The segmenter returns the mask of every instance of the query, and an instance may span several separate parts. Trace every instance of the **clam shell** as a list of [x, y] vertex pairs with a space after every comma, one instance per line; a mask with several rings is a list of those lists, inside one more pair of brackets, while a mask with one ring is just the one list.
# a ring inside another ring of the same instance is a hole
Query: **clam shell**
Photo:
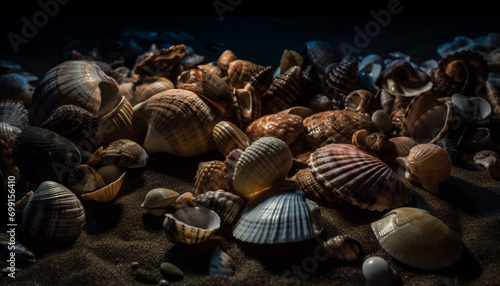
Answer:
[[33, 102], [30, 115], [33, 119], [34, 125], [39, 125], [48, 118], [51, 112], [58, 107], [67, 104], [72, 104], [81, 107], [95, 115], [101, 116], [109, 112], [119, 103], [121, 96], [118, 92], [119, 90], [118, 83], [112, 78], [104, 73], [102, 69], [92, 61], [74, 60], [63, 62], [49, 70], [41, 80], [39, 84], [35, 89], [33, 95]]
[[250, 146], [251, 142], [246, 133], [233, 123], [229, 121], [222, 120], [217, 123], [214, 127], [212, 133], [213, 140], [217, 149], [223, 156], [227, 156], [233, 149], [239, 149], [243, 150]]
[[439, 219], [433, 216], [426, 210], [416, 208], [404, 207], [389, 211], [384, 217], [372, 223], [371, 228], [382, 248], [393, 257], [401, 262], [416, 268], [425, 269], [439, 269], [447, 267], [458, 261], [461, 257], [463, 252], [463, 246], [459, 237], [454, 233], [452, 229]]
[[174, 202], [180, 195], [179, 193], [173, 190], [166, 188], [156, 188], [149, 191], [146, 195], [141, 205], [142, 208], [146, 210], [150, 214], [156, 216], [163, 216], [168, 207], [172, 205]]
[[0, 140], [1, 140], [10, 148], [12, 148], [16, 138], [21, 133], [21, 129], [12, 125], [8, 124], [9, 123], [0, 122]]
[[0, 100], [0, 122], [7, 123], [18, 128], [22, 130], [30, 125], [28, 115], [28, 111], [26, 107], [23, 103], [19, 101], [9, 100]]
[[24, 209], [22, 216], [23, 228], [31, 235], [39, 241], [46, 243], [57, 244], [67, 243], [77, 238], [84, 228], [86, 222], [85, 211], [79, 199], [68, 189], [59, 183], [50, 181], [45, 181], [39, 185]]
[[288, 191], [278, 190], [274, 192], [268, 192], [254, 198], [247, 203], [240, 216], [235, 223], [232, 230], [233, 236], [237, 239], [245, 242], [259, 244], [277, 244], [295, 242], [301, 241], [318, 236], [322, 231], [324, 224], [318, 205], [312, 201], [305, 198], [300, 190], [288, 189]]
[[233, 189], [239, 195], [245, 198], [250, 198], [274, 185], [276, 183], [286, 178], [287, 175], [292, 166], [293, 162], [291, 151], [286, 143], [279, 139], [272, 137], [261, 137], [244, 150], [236, 163], [232, 180]]
[[303, 132], [304, 128], [303, 123], [303, 119], [301, 116], [293, 114], [277, 113], [272, 113], [274, 114], [265, 115], [254, 121], [246, 128], [245, 132], [251, 141], [255, 141], [262, 137], [274, 137], [280, 139], [289, 145]]
[[216, 112], [193, 92], [187, 90], [177, 89], [171, 89], [160, 93], [139, 104], [134, 107], [134, 115], [144, 118], [148, 125], [147, 133], [143, 145], [144, 149], [149, 153], [164, 152], [175, 155], [184, 157], [188, 157], [201, 154], [213, 150], [215, 146], [212, 136], [212, 131], [214, 127], [221, 119]]
[[441, 147], [435, 144], [425, 143], [427, 144], [418, 144], [412, 147], [408, 155], [404, 157], [397, 157], [396, 161], [406, 169], [405, 177], [410, 180], [422, 184], [423, 188], [430, 192], [435, 193], [439, 193], [439, 184], [445, 181], [450, 176], [452, 168], [452, 163], [449, 154]]
[[198, 195], [194, 197], [193, 202], [198, 206], [205, 207], [215, 211], [219, 216], [221, 220], [221, 225], [231, 225], [239, 214], [244, 205], [244, 202], [242, 198], [236, 194], [219, 189], [215, 191], [208, 191], [204, 193]]
[[377, 157], [350, 144], [342, 144], [330, 144], [320, 148], [311, 154], [309, 162], [309, 167], [314, 176], [329, 190], [334, 194], [345, 200], [351, 204], [361, 208], [376, 211], [382, 211], [402, 206], [409, 203], [412, 199], [412, 195], [410, 191], [388, 165]]
[[0, 98], [3, 100], [10, 100], [19, 101], [26, 105], [26, 106], [30, 106], [32, 102], [32, 96], [34, 88], [29, 82], [27, 78], [20, 74], [16, 73], [8, 73], [0, 75], [0, 91], [1, 89]]
[[220, 228], [220, 219], [216, 212], [204, 207], [185, 207], [177, 210], [173, 213], [167, 213], [163, 225], [164, 231], [169, 241], [175, 244], [198, 244], [208, 239], [216, 231]]

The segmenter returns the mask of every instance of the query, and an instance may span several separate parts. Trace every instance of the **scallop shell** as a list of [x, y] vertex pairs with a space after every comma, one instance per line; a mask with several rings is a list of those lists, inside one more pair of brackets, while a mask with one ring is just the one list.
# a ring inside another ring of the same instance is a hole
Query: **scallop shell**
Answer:
[[149, 156], [142, 146], [136, 142], [128, 139], [118, 139], [110, 144], [100, 152], [98, 157], [93, 160], [86, 162], [91, 165], [114, 165], [119, 167], [130, 168], [140, 168], [146, 166], [147, 161]]
[[346, 97], [344, 102], [345, 110], [349, 110], [368, 114], [370, 117], [377, 110], [379, 109], [378, 102], [374, 94], [368, 90], [362, 89], [358, 89], [350, 92]]
[[103, 70], [93, 62], [89, 61], [76, 60], [62, 62], [48, 71], [41, 80], [39, 84], [35, 89], [33, 95], [33, 102], [30, 115], [33, 119], [34, 125], [39, 125], [48, 118], [51, 112], [58, 107], [67, 104], [72, 104], [81, 107], [95, 115], [101, 116], [109, 112], [119, 103], [121, 96], [118, 92], [119, 90], [118, 83], [112, 78], [105, 74]]
[[28, 115], [28, 111], [26, 107], [23, 103], [19, 101], [7, 100], [0, 100], [0, 122], [7, 123], [18, 128], [22, 130], [30, 125]]
[[208, 191], [204, 193], [198, 195], [194, 197], [193, 202], [198, 206], [205, 207], [215, 211], [219, 216], [221, 220], [221, 225], [231, 225], [239, 214], [244, 205], [244, 202], [242, 198], [236, 194], [219, 189], [215, 191]]
[[372, 230], [383, 249], [397, 260], [410, 266], [422, 269], [439, 269], [447, 267], [458, 261], [461, 257], [463, 252], [463, 246], [459, 237], [454, 233], [452, 229], [439, 219], [433, 216], [426, 210], [416, 208], [404, 207], [390, 211], [382, 218], [370, 224]]
[[175, 83], [182, 70], [182, 59], [186, 53], [186, 45], [182, 44], [177, 45], [173, 45], [168, 48], [163, 49], [150, 54], [143, 59], [134, 67], [133, 72], [136, 75], [140, 78], [145, 78], [153, 76], [159, 76], [164, 77]]
[[163, 216], [167, 210], [174, 202], [180, 195], [179, 193], [173, 190], [166, 188], [156, 188], [147, 192], [143, 201], [140, 206], [144, 209], [150, 214], [154, 216]]
[[32, 96], [34, 88], [29, 82], [27, 78], [20, 74], [16, 73], [8, 73], [0, 75], [0, 96], [1, 100], [10, 100], [19, 101], [26, 105], [26, 106], [30, 106], [32, 102]]
[[109, 171], [102, 169], [110, 166], [103, 167], [97, 170], [104, 180], [105, 186], [92, 192], [85, 193], [80, 196], [84, 199], [104, 203], [112, 201], [118, 194], [121, 188], [125, 178], [126, 172], [120, 172], [118, 166], [110, 165], [113, 170], [112, 175], [104, 174]]
[[248, 138], [247, 134], [232, 122], [223, 120], [218, 122], [213, 128], [212, 135], [215, 145], [217, 149], [223, 156], [227, 156], [233, 149], [239, 149], [243, 150], [250, 146], [251, 142], [250, 138]]
[[403, 157], [408, 155], [411, 148], [418, 144], [416, 142], [413, 138], [405, 136], [397, 136], [389, 138], [388, 146], [386, 151], [381, 155], [381, 159], [386, 162], [396, 163], [396, 157]]
[[255, 141], [247, 148], [243, 152], [236, 163], [232, 180], [233, 189], [239, 195], [245, 198], [250, 198], [263, 191], [268, 189], [276, 183], [286, 178], [287, 175], [292, 166], [293, 162], [291, 151], [286, 143], [279, 139], [272, 137], [262, 137]]
[[358, 75], [358, 60], [351, 56], [345, 56], [340, 63], [332, 63], [326, 67], [325, 73], [324, 86], [324, 90], [325, 94], [331, 98], [334, 98], [342, 94], [346, 95], [355, 90], [359, 89], [360, 87]]
[[423, 188], [430, 192], [435, 193], [439, 193], [439, 184], [447, 180], [451, 173], [452, 167], [451, 159], [448, 153], [441, 147], [435, 144], [425, 143], [427, 144], [418, 144], [412, 147], [408, 155], [404, 157], [397, 157], [396, 161], [406, 169], [405, 177], [410, 180], [422, 184]]
[[77, 146], [68, 139], [50, 130], [41, 127], [29, 126], [22, 131], [17, 137], [13, 148], [13, 152], [12, 156], [15, 164], [19, 169], [23, 177], [34, 182], [42, 182], [48, 180], [62, 182], [70, 171], [81, 163], [81, 155]]
[[377, 86], [386, 90], [393, 95], [398, 96], [412, 97], [418, 95], [431, 89], [433, 85], [431, 77], [421, 70], [412, 66], [411, 63], [403, 59], [398, 59], [389, 63], [375, 82]]
[[334, 194], [319, 181], [312, 173], [310, 168], [300, 168], [291, 179], [292, 180], [296, 181], [299, 187], [304, 193], [305, 197], [320, 204], [325, 205], [325, 203], [332, 203], [338, 205], [346, 204], [347, 202]]
[[175, 155], [184, 157], [188, 157], [201, 154], [213, 150], [215, 146], [212, 136], [212, 131], [214, 127], [221, 119], [209, 106], [194, 93], [188, 90], [176, 89], [171, 89], [160, 93], [139, 104], [134, 107], [134, 115], [144, 118], [148, 125], [147, 133], [143, 145], [144, 149], [149, 153], [164, 152]]
[[338, 144], [330, 144], [320, 148], [311, 154], [309, 162], [309, 167], [314, 176], [331, 192], [350, 203], [361, 208], [376, 211], [382, 211], [402, 206], [409, 203], [412, 199], [412, 195], [410, 191], [388, 165], [377, 157], [368, 152], [364, 151], [353, 145], [336, 143]]
[[129, 100], [133, 107], [134, 106], [139, 103], [144, 101], [154, 95], [161, 92], [166, 90], [175, 88], [175, 85], [168, 79], [164, 77], [158, 76], [153, 76], [151, 77], [147, 77], [139, 80], [133, 83], [133, 92], [132, 96]]
[[164, 231], [169, 241], [175, 244], [198, 244], [208, 239], [216, 231], [220, 228], [220, 219], [216, 212], [204, 207], [185, 207], [177, 210], [173, 213], [167, 213], [163, 225]]
[[194, 190], [195, 196], [208, 192], [212, 191], [216, 191], [221, 189], [227, 191], [233, 188], [229, 186], [228, 187], [225, 176], [226, 172], [226, 166], [225, 162], [217, 160], [213, 160], [211, 161], [199, 162], [195, 177]]
[[317, 204], [305, 198], [300, 190], [286, 187], [288, 191], [281, 190], [277, 190], [260, 195], [249, 201], [245, 206], [240, 216], [235, 223], [232, 230], [233, 236], [237, 239], [245, 242], [259, 244], [278, 244], [302, 241], [308, 239], [318, 236], [324, 228], [324, 222]]
[[39, 241], [52, 244], [60, 244], [70, 242], [77, 238], [84, 228], [86, 222], [85, 211], [83, 206], [78, 198], [68, 189], [64, 186], [56, 182], [46, 181], [39, 185], [24, 209], [22, 217], [23, 229]]
[[289, 145], [303, 132], [304, 128], [303, 123], [303, 119], [301, 116], [293, 114], [277, 113], [272, 113], [274, 114], [265, 115], [254, 121], [246, 128], [245, 132], [251, 141], [255, 141], [262, 137], [274, 137], [280, 139]]

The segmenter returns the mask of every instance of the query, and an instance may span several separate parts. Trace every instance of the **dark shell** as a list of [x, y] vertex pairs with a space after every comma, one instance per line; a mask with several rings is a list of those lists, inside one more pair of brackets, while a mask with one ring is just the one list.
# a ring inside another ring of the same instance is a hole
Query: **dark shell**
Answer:
[[192, 200], [197, 206], [201, 206], [215, 211], [219, 216], [221, 220], [221, 225], [229, 225], [233, 223], [236, 218], [239, 214], [244, 205], [244, 201], [241, 197], [236, 194], [222, 190], [218, 190], [214, 191], [209, 191], [198, 195]]
[[178, 77], [182, 71], [182, 59], [185, 55], [186, 51], [186, 47], [184, 44], [180, 44], [158, 51], [155, 53], [146, 57], [146, 58], [136, 65], [134, 69], [134, 73], [138, 75], [140, 78], [144, 78], [152, 76], [160, 76], [164, 77], [168, 79], [172, 82], [176, 82]]
[[16, 73], [9, 73], [7, 74], [0, 75], [0, 99], [5, 100], [12, 100], [24, 102], [23, 103], [28, 106], [31, 105], [32, 100], [32, 96], [34, 88], [29, 82], [26, 77]]
[[306, 41], [307, 55], [309, 61], [315, 68], [320, 74], [324, 74], [325, 70], [326, 70], [327, 66], [339, 60], [341, 56], [337, 50], [333, 46], [326, 42], [322, 41], [311, 41], [307, 42]]
[[7, 123], [18, 128], [22, 130], [24, 128], [30, 125], [28, 115], [28, 111], [25, 105], [21, 101], [7, 100], [0, 100], [0, 122]]
[[324, 251], [331, 257], [342, 261], [346, 261], [350, 262], [358, 260], [362, 250], [360, 243], [356, 240], [350, 236], [346, 235], [338, 235], [333, 237], [332, 237], [322, 243], [321, 245]]
[[353, 57], [348, 56], [344, 57], [340, 63], [333, 63], [327, 67], [325, 72], [324, 87], [325, 94], [332, 98], [344, 93], [346, 95], [355, 90], [360, 88], [358, 73], [358, 60]]
[[271, 85], [267, 91], [263, 96], [262, 101], [262, 114], [272, 114], [289, 108], [294, 106], [301, 105], [299, 103], [302, 91], [302, 81], [301, 68], [298, 66], [294, 66], [275, 77]]

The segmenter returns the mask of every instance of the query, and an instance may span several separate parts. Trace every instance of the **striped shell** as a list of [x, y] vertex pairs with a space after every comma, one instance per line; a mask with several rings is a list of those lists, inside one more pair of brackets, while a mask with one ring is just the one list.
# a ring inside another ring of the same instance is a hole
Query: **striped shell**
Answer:
[[208, 192], [212, 191], [223, 190], [227, 191], [231, 188], [227, 185], [225, 174], [226, 164], [222, 161], [216, 160], [201, 162], [199, 162], [195, 177], [194, 190], [195, 196]]
[[383, 249], [397, 260], [410, 266], [422, 269], [440, 269], [450, 266], [461, 258], [463, 251], [463, 247], [462, 242], [449, 226], [439, 219], [433, 216], [426, 210], [416, 208], [404, 207], [390, 211], [382, 218], [370, 224], [372, 230]]
[[350, 56], [346, 56], [338, 63], [332, 63], [328, 65], [325, 71], [324, 88], [325, 94], [331, 98], [334, 98], [342, 94], [346, 95], [355, 90], [360, 88], [358, 73], [358, 60], [354, 57]]
[[32, 100], [33, 86], [29, 82], [27, 78], [20, 74], [16, 73], [8, 73], [0, 75], [0, 98], [3, 100], [12, 100], [19, 101], [28, 106], [31, 105]]
[[280, 139], [289, 145], [303, 132], [304, 128], [303, 123], [303, 119], [301, 116], [293, 114], [277, 113], [272, 113], [274, 114], [265, 115], [254, 121], [246, 128], [245, 133], [247, 134], [251, 141], [255, 141], [262, 137], [274, 137]]
[[147, 162], [148, 157], [147, 153], [141, 145], [134, 141], [127, 139], [119, 139], [109, 144], [105, 149], [98, 149], [95, 154], [91, 161], [86, 162], [91, 165], [114, 165], [119, 167], [130, 168], [140, 168], [145, 166]]
[[117, 174], [113, 174], [113, 176], [109, 177], [104, 174], [102, 168], [96, 170], [103, 178], [105, 186], [92, 192], [85, 193], [81, 195], [82, 198], [88, 200], [105, 203], [112, 201], [116, 197], [119, 192], [121, 188], [125, 178], [126, 172], [124, 172]]
[[298, 105], [302, 105], [308, 101], [301, 98], [303, 92], [302, 88], [303, 84], [302, 71], [300, 66], [294, 66], [280, 74], [274, 78], [271, 84], [263, 96], [262, 101], [262, 114], [272, 114]]
[[83, 206], [77, 196], [64, 186], [56, 182], [46, 181], [39, 185], [34, 194], [28, 202], [23, 211], [22, 217], [23, 227], [27, 232], [39, 241], [46, 243], [57, 244], [66, 243], [76, 239], [83, 230], [86, 222], [85, 211]]
[[184, 207], [179, 209], [172, 213], [167, 213], [163, 225], [164, 232], [170, 242], [177, 244], [198, 244], [208, 239], [216, 231], [220, 228], [220, 219], [216, 212], [204, 207]]
[[412, 196], [411, 192], [403, 183], [392, 169], [385, 163], [377, 157], [351, 144], [330, 144], [316, 150], [310, 157], [309, 166], [313, 174], [328, 190], [351, 204], [361, 208], [376, 211], [382, 211], [402, 206], [408, 203], [412, 200]]
[[0, 140], [1, 140], [10, 148], [12, 147], [17, 137], [21, 132], [21, 129], [10, 124], [2, 122], [0, 122]]
[[232, 233], [235, 238], [245, 242], [259, 244], [278, 244], [302, 241], [319, 235], [323, 228], [324, 222], [317, 204], [305, 198], [300, 190], [296, 189], [290, 189], [286, 190], [278, 190], [260, 195], [249, 201], [245, 206], [240, 216], [233, 227]]
[[128, 99], [133, 106], [149, 98], [157, 93], [162, 92], [162, 91], [175, 88], [175, 85], [168, 79], [164, 77], [159, 76], [157, 77], [153, 76], [151, 77], [147, 77], [139, 80], [133, 84], [133, 95], [131, 99]]
[[233, 149], [239, 149], [243, 150], [250, 146], [251, 142], [250, 138], [248, 138], [247, 134], [232, 122], [223, 120], [218, 122], [214, 127], [212, 133], [213, 140], [217, 149], [223, 156], [227, 156]]
[[214, 127], [221, 119], [216, 112], [193, 92], [187, 90], [177, 89], [172, 89], [159, 93], [134, 107], [134, 115], [144, 118], [148, 125], [147, 133], [143, 145], [144, 149], [149, 153], [164, 152], [174, 155], [185, 157], [197, 155], [213, 150], [215, 146], [212, 136], [212, 131]]
[[28, 111], [26, 107], [23, 103], [19, 101], [7, 100], [0, 100], [0, 122], [7, 123], [18, 128], [22, 130], [30, 125], [28, 115]]
[[101, 143], [103, 145], [107, 145], [114, 141], [124, 138], [129, 139], [133, 139], [135, 135], [134, 123], [134, 119], [133, 108], [131, 104], [125, 97], [126, 96], [121, 96], [121, 98], [115, 107], [110, 111], [102, 116], [99, 123], [99, 128], [103, 136]]
[[244, 202], [242, 198], [236, 194], [220, 189], [216, 191], [210, 191], [197, 195], [193, 200], [197, 206], [205, 207], [215, 211], [219, 216], [221, 220], [221, 225], [231, 225], [239, 214], [244, 205]]

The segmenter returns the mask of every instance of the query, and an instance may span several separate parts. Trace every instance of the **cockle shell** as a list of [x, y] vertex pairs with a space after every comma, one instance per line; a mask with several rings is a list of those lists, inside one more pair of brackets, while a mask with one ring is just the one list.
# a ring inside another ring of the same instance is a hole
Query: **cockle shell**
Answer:
[[233, 149], [239, 149], [243, 150], [250, 146], [251, 142], [246, 133], [233, 123], [229, 121], [222, 120], [217, 123], [214, 127], [212, 133], [213, 140], [217, 149], [223, 156], [227, 156]]
[[458, 261], [461, 257], [463, 252], [463, 246], [459, 237], [454, 233], [452, 229], [439, 219], [431, 215], [428, 211], [421, 209], [409, 207], [403, 207], [392, 210], [384, 215], [381, 219], [371, 223], [371, 228], [382, 248], [393, 257], [401, 262], [416, 268], [425, 269], [439, 269], [447, 267]]
[[344, 102], [345, 110], [349, 110], [368, 114], [370, 117], [377, 110], [379, 109], [378, 101], [373, 93], [367, 90], [363, 89], [356, 89], [347, 94]]
[[302, 70], [300, 66], [294, 66], [275, 77], [262, 98], [262, 115], [272, 114], [298, 105], [302, 105], [308, 101], [302, 98], [302, 87], [303, 85]]
[[170, 242], [177, 244], [198, 244], [208, 239], [216, 231], [220, 228], [220, 219], [216, 212], [204, 207], [185, 207], [176, 210], [174, 213], [167, 213], [163, 225], [164, 232]]
[[95, 115], [101, 116], [108, 113], [119, 103], [120, 99], [118, 84], [114, 79], [105, 74], [103, 70], [93, 62], [89, 61], [74, 60], [61, 63], [48, 71], [41, 80], [39, 84], [35, 89], [33, 95], [33, 102], [30, 115], [35, 125], [39, 125], [48, 118], [51, 112], [58, 107], [67, 104], [72, 104], [81, 107]]
[[187, 157], [198, 155], [213, 150], [215, 146], [212, 136], [212, 131], [217, 122], [222, 121], [216, 112], [193, 92], [187, 90], [177, 89], [171, 89], [160, 93], [139, 104], [134, 107], [134, 115], [144, 118], [148, 125], [147, 133], [143, 145], [144, 149], [149, 153], [164, 152], [178, 156]]
[[275, 137], [282, 140], [289, 146], [304, 130], [303, 119], [301, 116], [293, 114], [277, 113], [273, 113], [261, 117], [254, 121], [246, 128], [245, 132], [251, 141], [255, 141], [262, 137]]
[[435, 193], [439, 193], [439, 184], [445, 181], [450, 176], [452, 168], [452, 163], [449, 154], [441, 147], [435, 144], [426, 143], [424, 144], [418, 144], [411, 148], [409, 154], [406, 156], [396, 158], [396, 161], [406, 169], [405, 177], [409, 180], [422, 184], [423, 188], [430, 192]]
[[325, 72], [324, 86], [324, 90], [325, 94], [331, 98], [335, 98], [341, 94], [347, 95], [351, 92], [360, 88], [360, 85], [358, 75], [358, 60], [351, 56], [346, 56], [338, 63], [332, 63], [326, 67]]
[[22, 130], [30, 125], [28, 115], [28, 111], [26, 107], [23, 103], [19, 101], [7, 100], [0, 100], [0, 122], [7, 123], [18, 128]]
[[292, 181], [287, 181], [285, 185], [287, 185], [283, 191], [277, 188], [273, 191], [262, 194], [254, 198], [247, 203], [235, 223], [232, 230], [233, 236], [237, 239], [245, 242], [259, 244], [276, 244], [296, 242], [305, 240], [319, 235], [324, 228], [324, 222], [317, 204], [305, 198], [300, 190], [296, 188], [295, 183], [290, 184]]
[[377, 86], [386, 90], [390, 93], [396, 96], [401, 96], [412, 97], [427, 91], [431, 89], [433, 84], [429, 75], [417, 68], [414, 68], [408, 60], [398, 59], [389, 63], [379, 76], [375, 83]]
[[408, 155], [411, 148], [418, 144], [416, 142], [413, 138], [405, 136], [397, 136], [389, 138], [388, 146], [385, 152], [381, 155], [381, 159], [386, 162], [396, 163], [396, 157], [403, 157]]
[[309, 167], [313, 175], [331, 192], [335, 195], [360, 208], [377, 211], [382, 211], [402, 206], [408, 203], [412, 200], [412, 196], [411, 192], [404, 184], [390, 167], [376, 156], [353, 145], [337, 143], [327, 145], [316, 150], [311, 155], [309, 161]]
[[104, 149], [100, 149], [94, 154], [97, 155], [87, 162], [89, 164], [95, 166], [110, 165], [114, 165], [119, 167], [130, 168], [140, 168], [146, 166], [147, 160], [149, 156], [142, 146], [136, 142], [128, 139], [119, 139], [114, 141], [105, 148]]
[[169, 47], [155, 52], [148, 55], [143, 59], [134, 67], [133, 72], [136, 75], [140, 78], [145, 78], [153, 76], [161, 76], [166, 78], [175, 83], [182, 70], [182, 59], [185, 55], [187, 46], [183, 44], [173, 45]]
[[328, 188], [325, 187], [323, 183], [318, 180], [311, 171], [311, 168], [300, 168], [294, 175], [291, 179], [297, 182], [298, 186], [302, 191], [304, 193], [305, 197], [320, 204], [324, 205], [328, 203], [333, 203], [333, 205], [340, 205], [347, 204], [347, 202], [331, 192]]
[[83, 230], [86, 222], [85, 211], [83, 206], [78, 198], [68, 189], [59, 183], [51, 181], [45, 181], [39, 185], [34, 194], [28, 202], [23, 211], [22, 220], [24, 229], [38, 241], [46, 243], [60, 244], [69, 242], [75, 239]]
[[50, 130], [41, 127], [29, 126], [18, 135], [14, 144], [12, 157], [16, 166], [18, 166], [22, 176], [27, 179], [36, 182], [42, 182], [48, 180], [62, 182], [70, 171], [75, 167], [81, 163], [81, 155], [77, 146], [68, 139]]
[[214, 210], [219, 216], [221, 220], [221, 225], [231, 225], [239, 214], [244, 205], [244, 200], [239, 196], [233, 193], [222, 190], [224, 189], [220, 189], [215, 191], [208, 191], [204, 193], [199, 194], [192, 200], [196, 205], [208, 208]]
[[233, 188], [227, 185], [225, 176], [226, 172], [226, 166], [225, 162], [217, 160], [213, 160], [211, 161], [199, 162], [195, 177], [194, 190], [195, 196], [208, 192], [212, 191], [216, 191], [221, 189], [227, 191]]
[[26, 105], [26, 106], [30, 106], [32, 102], [32, 96], [34, 88], [30, 83], [27, 78], [20, 74], [16, 73], [9, 73], [0, 75], [0, 100], [10, 100], [19, 101]]
[[241, 153], [234, 167], [234, 173], [232, 176], [232, 185], [235, 192], [239, 195], [248, 199], [265, 190], [284, 179], [285, 179], [293, 164], [293, 160], [291, 152], [287, 144], [278, 138], [270, 137], [262, 137], [255, 141]]
[[166, 188], [156, 188], [147, 192], [145, 197], [141, 205], [141, 207], [147, 211], [150, 214], [154, 216], [163, 216], [168, 208], [169, 208], [180, 195], [179, 193], [173, 190]]

